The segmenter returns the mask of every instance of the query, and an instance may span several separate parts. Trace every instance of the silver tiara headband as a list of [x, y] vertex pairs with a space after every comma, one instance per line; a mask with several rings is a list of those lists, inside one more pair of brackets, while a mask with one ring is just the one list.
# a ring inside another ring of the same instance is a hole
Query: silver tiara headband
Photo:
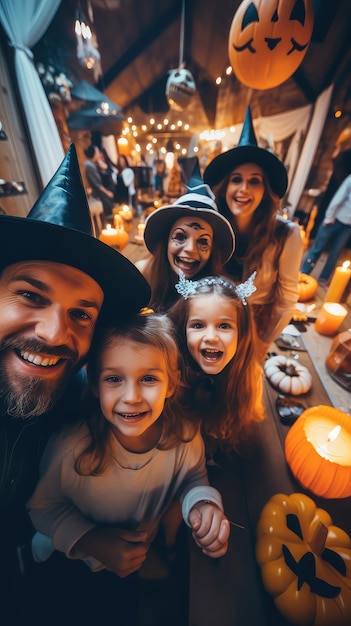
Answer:
[[219, 277], [206, 278], [196, 281], [187, 280], [182, 270], [179, 270], [179, 280], [175, 287], [178, 293], [186, 299], [190, 296], [195, 295], [199, 287], [207, 285], [221, 285], [235, 291], [236, 295], [241, 299], [243, 304], [247, 306], [246, 298], [250, 296], [257, 289], [253, 283], [256, 276], [256, 270], [245, 282], [235, 285]]

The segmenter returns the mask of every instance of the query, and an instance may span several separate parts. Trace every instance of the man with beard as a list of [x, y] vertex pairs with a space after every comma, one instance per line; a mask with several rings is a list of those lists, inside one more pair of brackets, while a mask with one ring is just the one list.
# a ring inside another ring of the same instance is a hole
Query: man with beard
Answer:
[[[30, 541], [34, 532], [24, 506], [38, 479], [39, 461], [46, 442], [53, 431], [79, 417], [79, 401], [85, 382], [84, 366], [97, 320], [112, 315], [118, 318], [138, 311], [149, 301], [150, 293], [148, 284], [133, 264], [115, 250], [94, 238], [89, 209], [82, 181], [75, 148], [72, 144], [57, 171], [42, 193], [26, 218], [0, 215], [0, 500], [0, 557], [4, 576], [0, 596], [0, 622], [7, 614], [7, 624], [16, 625], [31, 615], [28, 605], [28, 590], [36, 584], [31, 569]], [[47, 624], [55, 623], [48, 618]]]

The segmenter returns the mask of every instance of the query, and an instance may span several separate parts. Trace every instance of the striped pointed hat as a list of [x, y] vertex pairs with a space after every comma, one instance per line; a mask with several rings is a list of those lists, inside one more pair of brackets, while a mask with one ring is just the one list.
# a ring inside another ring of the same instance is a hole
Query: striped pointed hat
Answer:
[[200, 171], [198, 158], [180, 160], [185, 177], [188, 178], [190, 167], [191, 173], [187, 186], [187, 193], [178, 198], [172, 205], [163, 206], [151, 213], [145, 222], [144, 238], [146, 246], [152, 254], [160, 240], [167, 240], [172, 226], [178, 219], [191, 216], [201, 218], [212, 227], [214, 236], [214, 243], [218, 246], [223, 264], [229, 260], [235, 250], [235, 236], [229, 221], [219, 213], [213, 193], [208, 185], [203, 182]]

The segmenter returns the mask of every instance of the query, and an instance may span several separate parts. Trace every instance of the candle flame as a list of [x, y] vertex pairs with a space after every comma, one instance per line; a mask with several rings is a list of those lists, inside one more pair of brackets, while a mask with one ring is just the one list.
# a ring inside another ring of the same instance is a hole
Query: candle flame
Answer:
[[111, 228], [111, 224], [107, 224], [107, 229], [110, 230]]
[[338, 436], [341, 430], [341, 426], [339, 425], [337, 425], [331, 430], [327, 438], [327, 440], [328, 442], [335, 441], [335, 440]]
[[347, 260], [349, 261], [345, 261], [342, 265], [343, 268], [346, 269], [351, 265], [351, 261]]

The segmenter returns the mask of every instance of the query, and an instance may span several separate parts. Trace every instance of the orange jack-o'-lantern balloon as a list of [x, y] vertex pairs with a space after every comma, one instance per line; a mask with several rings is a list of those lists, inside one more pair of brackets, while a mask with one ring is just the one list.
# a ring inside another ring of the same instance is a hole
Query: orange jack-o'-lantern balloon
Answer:
[[243, 0], [236, 11], [231, 26], [228, 45], [228, 52], [231, 66], [239, 81], [250, 88], [265, 90], [281, 84], [293, 74], [301, 63], [306, 53], [311, 40], [314, 18], [312, 0]]

